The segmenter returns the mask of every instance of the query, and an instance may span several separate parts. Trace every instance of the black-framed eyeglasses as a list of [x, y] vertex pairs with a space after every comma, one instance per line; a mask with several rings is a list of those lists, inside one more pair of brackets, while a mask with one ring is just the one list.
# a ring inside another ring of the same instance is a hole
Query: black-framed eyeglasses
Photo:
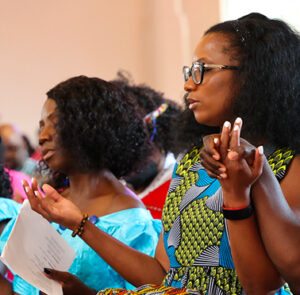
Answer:
[[213, 69], [220, 69], [237, 70], [238, 68], [237, 66], [219, 65], [207, 64], [203, 62], [195, 62], [191, 67], [185, 66], [183, 68], [183, 72], [184, 82], [186, 82], [192, 75], [193, 81], [196, 85], [200, 85], [202, 83], [204, 74], [205, 71]]

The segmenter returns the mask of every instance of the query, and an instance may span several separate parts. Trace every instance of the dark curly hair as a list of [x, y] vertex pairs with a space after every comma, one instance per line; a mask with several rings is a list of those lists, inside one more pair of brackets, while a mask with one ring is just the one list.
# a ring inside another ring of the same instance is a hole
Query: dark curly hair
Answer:
[[287, 146], [299, 153], [300, 149], [300, 70], [300, 41], [299, 34], [291, 29], [286, 23], [280, 20], [270, 19], [260, 13], [252, 13], [236, 20], [220, 23], [207, 30], [205, 34], [214, 33], [224, 33], [228, 38], [231, 48], [224, 48], [224, 52], [230, 53], [230, 57], [239, 61], [239, 70], [234, 73], [239, 89], [233, 107], [234, 114], [244, 119], [243, 136], [255, 144], [266, 142], [278, 147]]
[[62, 148], [69, 153], [71, 158], [77, 166], [82, 172], [97, 171], [103, 168], [109, 169], [117, 178], [131, 171], [133, 166], [141, 157], [145, 157], [148, 152], [148, 139], [146, 130], [141, 117], [132, 99], [117, 86], [98, 78], [90, 78], [83, 76], [78, 76], [67, 80], [59, 84], [47, 92], [47, 97], [52, 99], [56, 102], [58, 113], [57, 132], [59, 136], [59, 142]]
[[13, 193], [13, 189], [12, 189], [10, 180], [9, 175], [6, 171], [3, 164], [4, 162], [4, 153], [5, 149], [0, 136], [0, 197], [5, 198], [11, 198]]
[[[124, 71], [119, 71], [117, 74], [117, 79], [110, 82], [122, 88], [127, 94], [131, 96], [139, 107], [142, 117], [157, 109], [162, 103], [167, 103], [168, 107], [164, 113], [156, 119], [156, 134], [154, 138], [154, 142], [161, 151], [168, 152], [177, 153], [176, 143], [175, 141], [178, 135], [178, 131], [177, 127], [179, 123], [179, 117], [182, 111], [182, 108], [172, 100], [165, 98], [163, 93], [159, 92], [144, 84], [135, 85], [132, 81], [130, 74]], [[153, 123], [147, 123], [148, 131], [150, 135], [153, 133]]]

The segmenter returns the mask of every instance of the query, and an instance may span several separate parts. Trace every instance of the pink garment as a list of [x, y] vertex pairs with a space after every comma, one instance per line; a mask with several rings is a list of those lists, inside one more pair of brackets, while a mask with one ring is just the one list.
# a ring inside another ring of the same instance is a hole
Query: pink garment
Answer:
[[38, 148], [40, 147], [36, 148], [34, 152], [30, 155], [30, 159], [31, 158], [37, 161], [38, 163], [41, 159], [42, 161], [42, 154], [40, 148]]
[[13, 188], [13, 194], [12, 199], [20, 203], [23, 203], [24, 200], [28, 198], [27, 197], [23, 188], [22, 181], [22, 179], [25, 179], [31, 186], [31, 181], [30, 177], [23, 173], [15, 170], [6, 169], [5, 167], [6, 172], [9, 174], [12, 188]]

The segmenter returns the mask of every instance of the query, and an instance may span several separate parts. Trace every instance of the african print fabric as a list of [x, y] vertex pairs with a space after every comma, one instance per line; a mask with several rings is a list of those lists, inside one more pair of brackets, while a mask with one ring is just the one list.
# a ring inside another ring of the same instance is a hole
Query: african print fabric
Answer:
[[[143, 294], [147, 295], [174, 294], [236, 295], [245, 294], [237, 277], [231, 254], [227, 225], [222, 213], [223, 197], [219, 181], [208, 176], [200, 162], [199, 149], [195, 147], [192, 151], [178, 157], [174, 170], [172, 179], [163, 212], [162, 218], [164, 233], [164, 245], [170, 261], [170, 269], [162, 283], [167, 287], [146, 285], [132, 291], [121, 289], [107, 289], [98, 293], [100, 295], [116, 295]], [[268, 159], [272, 169], [277, 179], [282, 179], [285, 175], [295, 153], [288, 149], [278, 149]], [[276, 295], [291, 294], [289, 290], [285, 285]]]
[[[174, 170], [173, 178], [170, 186], [163, 213], [162, 219], [164, 231], [164, 244], [170, 260], [170, 269], [163, 282], [167, 286], [196, 289], [206, 295], [225, 294], [245, 294], [237, 277], [231, 254], [227, 225], [222, 213], [223, 197], [219, 181], [208, 176], [200, 162], [199, 149], [195, 147], [191, 152], [187, 153], [178, 160]], [[283, 177], [293, 157], [293, 152], [287, 149], [281, 149], [274, 152], [268, 159], [276, 177]]]
[[221, 187], [218, 180], [209, 177], [201, 164], [199, 155], [200, 149], [194, 148], [191, 152], [186, 154], [183, 158], [178, 160], [175, 167], [172, 181], [170, 186], [163, 213], [162, 219], [164, 231], [164, 241], [166, 250], [170, 260], [170, 269], [164, 280], [164, 285], [185, 288], [196, 289], [208, 295], [217, 294], [243, 294], [242, 287], [238, 280], [231, 256], [227, 226], [222, 213], [223, 200]]
[[176, 295], [178, 294], [183, 295], [190, 294], [201, 295], [201, 293], [197, 291], [193, 290], [177, 288], [162, 286], [157, 286], [149, 284], [136, 289], [133, 291], [121, 289], [108, 289], [101, 291], [98, 292], [97, 295], [168, 295]]
[[272, 169], [274, 174], [278, 180], [278, 181], [282, 180], [285, 175], [292, 160], [296, 153], [288, 148], [281, 148], [276, 150], [273, 154], [268, 157], [268, 161]]

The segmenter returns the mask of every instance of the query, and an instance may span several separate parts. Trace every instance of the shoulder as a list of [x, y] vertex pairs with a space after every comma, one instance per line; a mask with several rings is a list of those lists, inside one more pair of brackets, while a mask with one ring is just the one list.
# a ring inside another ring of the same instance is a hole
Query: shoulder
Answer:
[[4, 220], [5, 219], [10, 219], [17, 216], [22, 205], [10, 199], [0, 197], [0, 221]]
[[298, 155], [295, 155], [284, 178], [280, 183], [282, 190], [287, 201], [294, 212], [300, 217], [300, 183], [299, 179], [300, 173], [300, 154], [296, 154]]
[[128, 191], [121, 194], [116, 195], [111, 205], [112, 205], [111, 209], [116, 212], [117, 211], [136, 208], [145, 208], [145, 207], [139, 197], [137, 196], [132, 192], [128, 190]]

